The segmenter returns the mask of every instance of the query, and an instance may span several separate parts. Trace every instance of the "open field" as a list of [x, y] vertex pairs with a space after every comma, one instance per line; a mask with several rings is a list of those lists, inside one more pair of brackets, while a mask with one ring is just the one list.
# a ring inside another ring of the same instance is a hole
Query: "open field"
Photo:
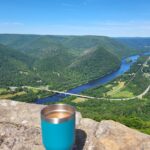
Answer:
[[[107, 92], [106, 94], [107, 96], [111, 96], [115, 94], [117, 92], [122, 88], [124, 87], [125, 82], [121, 82], [119, 81], [117, 85], [113, 87], [112, 86], [112, 90]], [[107, 85], [106, 87], [108, 87]]]
[[87, 101], [89, 99], [83, 98], [77, 97], [77, 98], [72, 101], [72, 102], [77, 103], [79, 103]]
[[10, 94], [12, 93], [9, 93], [4, 95], [0, 95], [0, 99], [11, 99], [16, 96], [21, 96], [27, 93], [23, 91], [19, 92]]
[[8, 90], [4, 88], [0, 88], [0, 94], [2, 94], [2, 93], [7, 91]]
[[135, 96], [132, 92], [123, 90], [124, 91], [121, 91], [113, 95], [112, 94], [112, 98], [128, 98], [126, 97], [130, 98]]

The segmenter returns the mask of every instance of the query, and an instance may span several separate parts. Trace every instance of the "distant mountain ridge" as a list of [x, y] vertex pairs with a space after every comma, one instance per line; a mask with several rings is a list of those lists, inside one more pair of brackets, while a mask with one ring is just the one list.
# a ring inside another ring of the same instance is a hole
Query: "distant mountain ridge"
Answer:
[[48, 85], [54, 89], [67, 89], [87, 82], [91, 80], [95, 79], [115, 70], [119, 67], [121, 58], [137, 53], [136, 49], [130, 48], [120, 43], [115, 39], [103, 36], [63, 36], [41, 35], [30, 35], [8, 34], [0, 34], [0, 54], [1, 58], [0, 67], [0, 86], [31, 85]]
[[93, 48], [97, 48], [98, 46], [106, 48], [108, 51], [120, 57], [129, 55], [129, 53], [133, 52], [133, 53], [137, 52], [132, 48], [133, 49], [127, 47], [126, 45], [119, 42], [115, 39], [109, 37], [103, 36], [64, 36], [44, 35], [32, 35], [12, 34], [0, 34], [0, 43], [25, 52], [27, 51], [33, 53], [36, 51], [35, 54], [38, 50], [57, 49], [62, 48], [62, 47], [70, 50], [71, 51], [76, 51], [76, 53], [81, 53], [85, 50]]
[[149, 51], [150, 53], [150, 37], [137, 37], [133, 38], [135, 37], [131, 37], [129, 38], [116, 38], [117, 41], [122, 43], [123, 44], [124, 44], [132, 48], [136, 49], [140, 51], [147, 51], [145, 52]]

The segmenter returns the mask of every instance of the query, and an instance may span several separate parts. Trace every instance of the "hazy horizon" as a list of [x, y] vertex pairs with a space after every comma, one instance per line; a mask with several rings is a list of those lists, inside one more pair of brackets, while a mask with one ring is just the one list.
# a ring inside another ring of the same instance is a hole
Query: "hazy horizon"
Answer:
[[71, 35], [67, 34], [69, 35], [65, 34], [67, 35], [61, 34], [63, 35], [59, 34], [39, 34], [25, 33], [0, 33], [0, 35], [4, 35], [2, 34], [7, 35], [33, 35], [37, 36], [35, 35], [39, 36], [37, 35], [42, 36], [96, 36], [100, 37], [98, 36], [102, 37], [105, 36], [103, 37], [117, 38], [150, 38], [150, 36], [114, 36], [100, 35], [87, 35], [89, 34], [85, 35], [87, 34], [83, 35], [85, 34], [81, 35], [77, 35], [73, 34], [75, 35]]

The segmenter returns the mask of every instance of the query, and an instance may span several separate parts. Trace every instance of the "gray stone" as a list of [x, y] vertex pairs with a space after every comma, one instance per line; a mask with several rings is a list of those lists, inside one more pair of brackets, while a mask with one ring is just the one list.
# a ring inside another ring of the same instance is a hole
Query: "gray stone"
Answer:
[[[42, 144], [40, 124], [40, 111], [45, 106], [40, 105], [17, 102], [9, 100], [0, 100], [0, 150], [45, 150]], [[76, 115], [76, 140], [74, 150], [150, 150], [150, 136], [133, 129], [131, 129], [117, 122], [110, 120], [106, 120], [99, 122], [97, 122], [91, 119], [86, 118], [82, 118], [81, 113], [77, 112]]]
[[80, 112], [76, 112], [76, 126], [78, 126], [79, 125], [82, 118], [82, 116]]

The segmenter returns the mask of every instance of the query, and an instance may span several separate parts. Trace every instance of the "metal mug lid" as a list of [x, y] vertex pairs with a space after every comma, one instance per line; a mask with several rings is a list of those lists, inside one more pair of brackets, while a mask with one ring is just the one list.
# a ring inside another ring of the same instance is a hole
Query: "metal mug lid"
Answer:
[[[67, 104], [51, 104], [53, 105], [49, 105], [42, 109], [41, 112], [41, 119], [43, 119], [47, 121], [48, 122], [55, 124], [61, 123], [66, 121], [74, 117], [75, 117], [75, 111], [76, 111], [75, 107], [72, 106]], [[66, 113], [70, 114], [65, 117], [60, 117], [62, 118], [56, 117], [49, 117], [50, 113], [51, 114], [56, 112], [57, 113]]]

